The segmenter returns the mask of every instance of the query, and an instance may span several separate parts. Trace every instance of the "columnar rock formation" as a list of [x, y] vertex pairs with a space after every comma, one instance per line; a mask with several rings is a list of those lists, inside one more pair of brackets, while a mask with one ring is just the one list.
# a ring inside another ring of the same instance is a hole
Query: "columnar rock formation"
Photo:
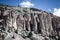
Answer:
[[[60, 17], [55, 16], [44, 11], [39, 10], [32, 8], [34, 9], [29, 9], [33, 11], [31, 12], [30, 10], [30, 13], [28, 13], [24, 12], [26, 13], [19, 12], [22, 10], [18, 8], [19, 7], [11, 9], [10, 7], [7, 7], [7, 9], [2, 7], [2, 9], [0, 9], [0, 35], [2, 35], [4, 31], [5, 32], [10, 32], [8, 33], [12, 32], [16, 32], [16, 30], [18, 34], [19, 33], [18, 30], [21, 31], [22, 30], [31, 31], [32, 33], [32, 31], [37, 34], [42, 34], [44, 36], [49, 36], [53, 37], [51, 36], [55, 37], [58, 36], [56, 37], [60, 37], [60, 31], [59, 33], [60, 29]], [[1, 7], [0, 6], [0, 8], [1, 8]], [[9, 8], [10, 8], [10, 9], [9, 10]], [[33, 12], [33, 13], [32, 14], [32, 12]], [[4, 37], [4, 36], [3, 35], [3, 37]], [[49, 40], [50, 40], [50, 39], [49, 38]]]

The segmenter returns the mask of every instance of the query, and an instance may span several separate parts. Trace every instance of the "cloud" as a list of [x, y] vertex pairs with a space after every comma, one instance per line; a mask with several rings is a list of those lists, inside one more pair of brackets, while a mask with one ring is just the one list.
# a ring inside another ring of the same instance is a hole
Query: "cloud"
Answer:
[[60, 8], [56, 9], [58, 8], [54, 8], [54, 10], [53, 14], [60, 17]]
[[23, 7], [33, 7], [35, 5], [29, 1], [24, 1], [19, 4]]

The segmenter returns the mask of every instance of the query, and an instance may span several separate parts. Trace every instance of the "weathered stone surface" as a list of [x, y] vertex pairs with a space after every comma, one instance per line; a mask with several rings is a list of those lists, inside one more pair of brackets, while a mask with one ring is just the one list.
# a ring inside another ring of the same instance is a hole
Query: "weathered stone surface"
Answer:
[[[27, 11], [23, 12], [25, 11], [21, 12], [22, 9], [18, 10], [20, 9], [15, 9], [15, 7], [10, 8], [12, 7], [7, 7], [7, 11], [4, 7], [1, 11], [0, 9], [0, 40], [56, 40], [60, 38], [60, 17], [55, 16], [44, 11], [33, 9], [29, 9], [33, 11], [29, 13], [25, 12]], [[39, 12], [36, 12], [37, 11]], [[33, 13], [32, 14], [32, 12], [33, 12]], [[23, 32], [23, 30], [24, 30], [24, 31]], [[39, 35], [38, 36], [38, 34], [39, 34]]]

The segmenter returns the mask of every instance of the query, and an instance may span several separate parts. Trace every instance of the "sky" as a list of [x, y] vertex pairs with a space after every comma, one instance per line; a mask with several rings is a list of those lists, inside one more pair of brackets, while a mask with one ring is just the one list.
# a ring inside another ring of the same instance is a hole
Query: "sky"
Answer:
[[5, 4], [14, 6], [18, 6], [19, 5], [23, 7], [23, 6], [26, 7], [32, 7], [46, 11], [54, 14], [55, 15], [60, 16], [60, 0], [0, 0], [0, 4]]

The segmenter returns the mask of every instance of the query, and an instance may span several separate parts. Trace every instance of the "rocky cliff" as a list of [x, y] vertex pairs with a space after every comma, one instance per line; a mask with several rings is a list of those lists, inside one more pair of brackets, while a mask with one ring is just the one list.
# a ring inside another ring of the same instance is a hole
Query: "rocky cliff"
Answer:
[[55, 16], [52, 14], [48, 13], [44, 11], [33, 8], [28, 8], [30, 9], [25, 8], [15, 7], [0, 7], [0, 40], [59, 40], [60, 36], [60, 17]]

